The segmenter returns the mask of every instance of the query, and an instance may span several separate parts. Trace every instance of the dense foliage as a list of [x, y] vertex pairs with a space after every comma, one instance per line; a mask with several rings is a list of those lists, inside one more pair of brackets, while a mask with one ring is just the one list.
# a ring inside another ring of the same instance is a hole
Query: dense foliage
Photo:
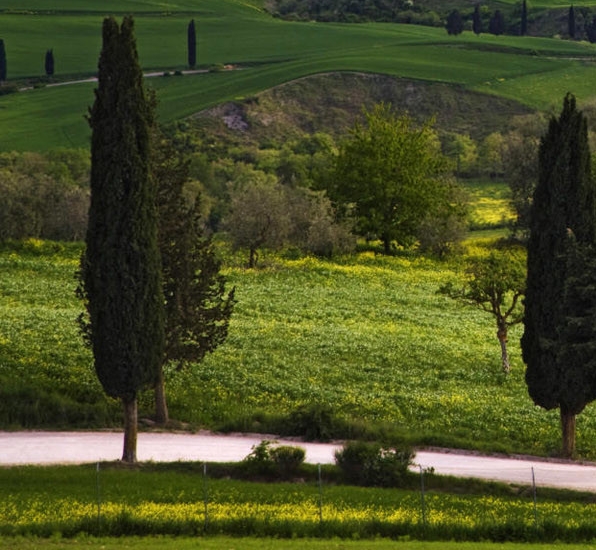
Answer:
[[150, 131], [153, 124], [153, 102], [145, 93], [136, 47], [133, 18], [125, 17], [120, 27], [113, 17], [105, 19], [103, 26], [103, 45], [100, 59], [95, 103], [90, 110], [89, 120], [92, 130], [91, 157], [91, 200], [86, 238], [86, 249], [81, 262], [81, 292], [89, 317], [84, 329], [93, 351], [95, 371], [108, 396], [121, 399], [124, 410], [125, 434], [123, 461], [136, 461], [137, 395], [139, 390], [155, 384], [161, 363], [164, 345], [164, 303], [157, 235], [156, 186], [150, 171]]
[[[596, 189], [591, 174], [591, 162], [586, 118], [576, 107], [575, 98], [569, 93], [565, 98], [562, 112], [558, 119], [552, 117], [548, 130], [540, 145], [538, 183], [534, 193], [530, 222], [526, 301], [525, 328], [522, 340], [523, 357], [527, 365], [526, 378], [531, 398], [541, 407], [560, 410], [563, 433], [563, 453], [572, 456], [575, 446], [575, 418], [596, 396], [592, 363], [586, 359], [585, 345], [596, 337], [590, 307], [578, 309], [578, 298], [569, 282], [569, 276], [584, 278], [583, 271], [589, 276], [588, 281], [582, 282], [585, 302], [592, 304], [594, 290], [591, 278], [593, 248], [596, 243]], [[578, 317], [585, 317], [581, 331], [565, 330]]]

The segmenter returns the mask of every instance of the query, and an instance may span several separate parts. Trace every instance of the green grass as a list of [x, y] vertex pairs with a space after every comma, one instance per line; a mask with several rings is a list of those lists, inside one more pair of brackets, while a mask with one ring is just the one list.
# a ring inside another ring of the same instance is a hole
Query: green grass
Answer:
[[[227, 342], [190, 371], [166, 373], [172, 418], [207, 427], [252, 430], [285, 426], [290, 415], [302, 406], [320, 405], [334, 410], [339, 417], [371, 429], [389, 427], [406, 441], [542, 454], [557, 450], [560, 438], [557, 414], [535, 407], [527, 395], [519, 346], [520, 327], [509, 335], [513, 372], [507, 379], [500, 371], [500, 352], [491, 316], [462, 306], [435, 292], [446, 280], [458, 277], [458, 263], [437, 261], [405, 253], [391, 259], [365, 251], [338, 261], [264, 256], [265, 268], [251, 271], [231, 266], [225, 271], [238, 299]], [[118, 407], [104, 398], [92, 369], [90, 352], [83, 347], [75, 321], [82, 307], [73, 294], [79, 249], [76, 245], [55, 251], [34, 242], [20, 248], [5, 247], [0, 254], [0, 426], [93, 426], [118, 423]], [[596, 457], [592, 434], [596, 428], [593, 407], [589, 407], [578, 417], [578, 451], [585, 456]], [[151, 394], [141, 396], [143, 415], [151, 412]], [[236, 261], [238, 266], [247, 259], [241, 256]]]
[[515, 218], [508, 201], [509, 201], [510, 193], [508, 186], [502, 182], [475, 182], [465, 181], [464, 186], [469, 196], [471, 211], [471, 223], [476, 228], [503, 227], [512, 222]]
[[[163, 537], [129, 537], [125, 539], [93, 538], [82, 537], [75, 540], [51, 540], [32, 538], [0, 538], [0, 549], [43, 550], [73, 550], [84, 549], [119, 550], [123, 549], [156, 550], [197, 550], [197, 538]], [[200, 548], [204, 550], [378, 550], [395, 550], [396, 542], [392, 540], [325, 540], [309, 539], [287, 540], [260, 538], [207, 537], [200, 539]], [[594, 547], [590, 544], [571, 544], [559, 543], [537, 544], [474, 542], [475, 543], [456, 542], [399, 541], [399, 550], [578, 550], [588, 550]]]
[[321, 486], [315, 481], [296, 483], [260, 483], [213, 477], [202, 478], [202, 464], [182, 463], [128, 467], [109, 464], [100, 465], [4, 468], [0, 470], [0, 537], [73, 538], [89, 543], [88, 536], [205, 536], [205, 542], [213, 535], [274, 537], [281, 539], [321, 538], [329, 540], [372, 539], [487, 541], [550, 542], [554, 540], [572, 542], [591, 541], [596, 531], [592, 516], [592, 495], [568, 492], [550, 495], [539, 490], [535, 504], [531, 492], [486, 484], [476, 492], [425, 489], [423, 509], [417, 476], [411, 473], [413, 489], [393, 488], [368, 488], [334, 484], [326, 481], [332, 467], [324, 469]]
[[[476, 36], [468, 31], [457, 37], [448, 37], [443, 29], [410, 25], [370, 24], [357, 25], [284, 22], [270, 17], [250, 3], [232, 0], [193, 2], [128, 2], [104, 4], [67, 0], [55, 4], [52, 15], [41, 11], [33, 15], [0, 12], [0, 22], [7, 51], [9, 79], [42, 76], [45, 50], [54, 49], [57, 79], [86, 77], [95, 73], [101, 42], [101, 21], [104, 13], [134, 12], [141, 65], [147, 71], [184, 70], [186, 59], [186, 27], [191, 17], [197, 19], [199, 64], [203, 67], [224, 63], [240, 64], [244, 70], [221, 74], [152, 79], [151, 84], [159, 91], [161, 120], [165, 122], [184, 117], [220, 102], [250, 96], [275, 85], [315, 73], [337, 70], [375, 72], [413, 79], [451, 83], [475, 90], [512, 98], [535, 108], [547, 109], [558, 105], [567, 91], [573, 91], [580, 101], [593, 97], [596, 81], [591, 63], [596, 47], [585, 43], [541, 38]], [[0, 142], [0, 150], [45, 150], [60, 146], [86, 146], [90, 134], [83, 117], [93, 101], [93, 84], [41, 89], [0, 98], [0, 124], [4, 128]], [[6, 9], [32, 10], [36, 3], [15, 4], [7, 3]]]

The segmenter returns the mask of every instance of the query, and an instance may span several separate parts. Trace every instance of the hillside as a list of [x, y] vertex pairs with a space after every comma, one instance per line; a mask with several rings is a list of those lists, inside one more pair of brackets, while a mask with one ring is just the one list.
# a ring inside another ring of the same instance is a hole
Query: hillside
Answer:
[[227, 141], [262, 143], [269, 140], [286, 140], [303, 133], [325, 132], [335, 136], [343, 135], [362, 114], [363, 107], [369, 108], [379, 102], [389, 103], [398, 109], [407, 111], [420, 122], [435, 117], [438, 130], [467, 134], [478, 141], [493, 132], [505, 129], [513, 116], [526, 114], [532, 111], [517, 102], [467, 90], [459, 86], [412, 80], [376, 74], [337, 72], [310, 76], [275, 87], [243, 100], [225, 103], [201, 112], [192, 118], [198, 125], [208, 129], [210, 135], [216, 135]]

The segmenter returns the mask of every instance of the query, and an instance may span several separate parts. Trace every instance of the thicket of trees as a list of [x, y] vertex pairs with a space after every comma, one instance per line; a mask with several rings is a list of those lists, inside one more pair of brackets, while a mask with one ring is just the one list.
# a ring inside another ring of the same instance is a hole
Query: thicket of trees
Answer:
[[82, 240], [86, 232], [89, 201], [89, 175], [90, 165], [89, 152], [84, 150], [71, 150], [59, 149], [44, 154], [36, 153], [0, 153], [0, 162], [0, 240], [32, 237], [57, 240]]
[[435, 26], [445, 26], [449, 34], [459, 34], [458, 29], [471, 30], [477, 34], [487, 31], [494, 34], [551, 36], [556, 34], [573, 39], [591, 38], [590, 28], [596, 15], [593, 8], [584, 6], [578, 7], [571, 5], [567, 8], [562, 7], [549, 10], [529, 10], [526, 0], [507, 5], [496, 2], [479, 2], [473, 6], [466, 7], [462, 4], [455, 10], [453, 3], [445, 3], [443, 7], [438, 3], [429, 4], [422, 2], [379, 0], [354, 1], [350, 0], [326, 0], [313, 2], [312, 0], [271, 0], [267, 5], [267, 9], [275, 16], [293, 20], [341, 21], [353, 22], [372, 21], [388, 21], [398, 23], [408, 23]]

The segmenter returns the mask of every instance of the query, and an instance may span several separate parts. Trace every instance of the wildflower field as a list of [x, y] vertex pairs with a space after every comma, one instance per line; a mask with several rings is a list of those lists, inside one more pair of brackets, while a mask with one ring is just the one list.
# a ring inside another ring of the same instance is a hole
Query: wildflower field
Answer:
[[210, 479], [176, 465], [169, 470], [142, 469], [124, 470], [103, 464], [99, 471], [95, 465], [42, 468], [29, 467], [0, 470], [0, 537], [52, 537], [165, 535], [186, 536], [239, 536], [285, 538], [370, 539], [378, 538], [476, 541], [551, 541], [582, 542], [596, 539], [596, 524], [593, 520], [594, 506], [584, 494], [579, 501], [538, 499], [535, 504], [530, 494], [519, 496], [501, 496], [474, 494], [452, 494], [395, 489], [366, 488], [322, 483], [259, 483], [226, 479]]
[[[367, 431], [415, 445], [427, 444], [546, 455], [557, 451], [560, 438], [557, 414], [535, 407], [527, 395], [519, 346], [520, 326], [511, 331], [509, 344], [513, 371], [506, 377], [500, 370], [500, 351], [491, 316], [463, 306], [436, 292], [444, 282], [461, 278], [463, 255], [442, 262], [405, 251], [389, 258], [365, 250], [333, 261], [282, 255], [264, 256], [261, 270], [245, 270], [243, 254], [226, 255], [226, 277], [236, 288], [237, 304], [226, 343], [199, 364], [184, 372], [168, 369], [166, 386], [172, 418], [209, 429], [304, 434], [306, 426], [320, 421], [319, 432], [357, 438]], [[105, 397], [92, 368], [91, 354], [83, 345], [76, 322], [82, 308], [74, 293], [81, 244], [30, 242], [6, 244], [0, 251], [0, 428], [94, 428], [120, 425], [119, 404]], [[596, 418], [591, 405], [578, 418], [578, 452], [585, 457], [595, 457]], [[152, 415], [152, 393], [141, 395], [141, 415]], [[469, 243], [467, 255], [486, 252], [482, 239]], [[300, 417], [300, 411], [309, 411], [316, 417]]]

